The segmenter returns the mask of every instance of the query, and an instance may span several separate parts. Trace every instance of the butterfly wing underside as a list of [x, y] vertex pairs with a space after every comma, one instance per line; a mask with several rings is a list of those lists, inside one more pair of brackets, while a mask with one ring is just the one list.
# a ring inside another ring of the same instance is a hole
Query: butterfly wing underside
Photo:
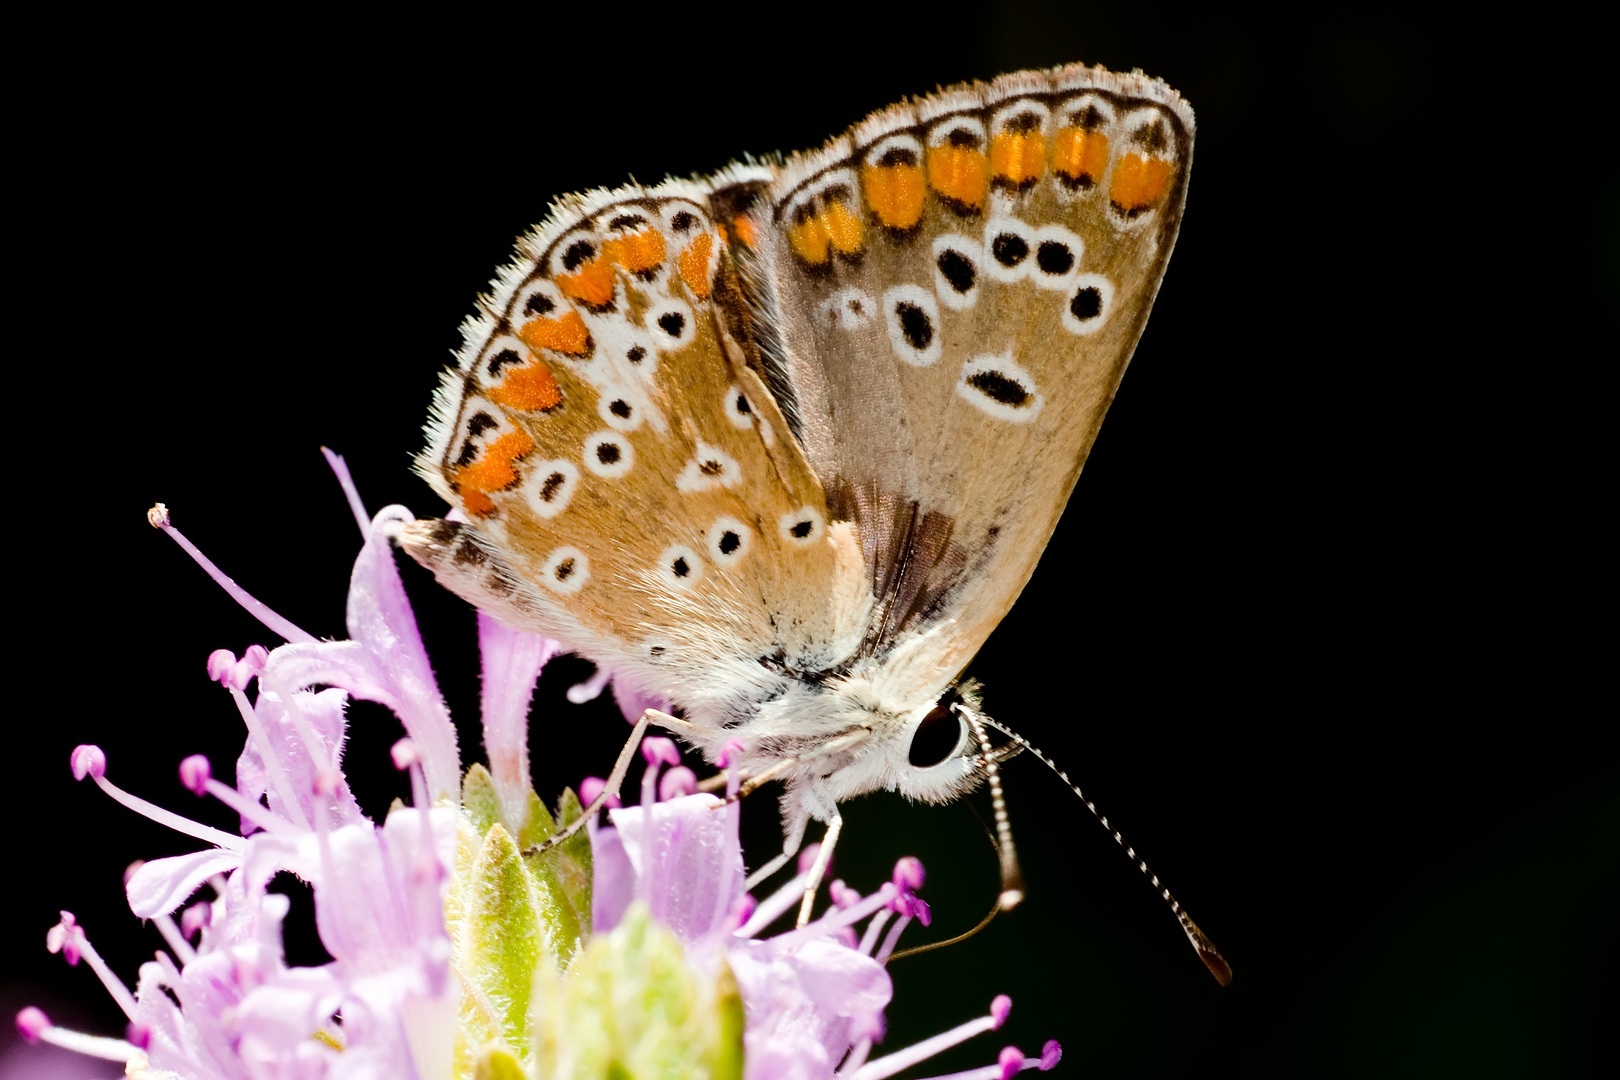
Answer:
[[1192, 111], [1162, 82], [1077, 66], [960, 87], [879, 112], [824, 148], [774, 167], [736, 167], [712, 179], [569, 197], [528, 237], [464, 331], [466, 344], [441, 389], [420, 470], [467, 520], [408, 530], [405, 545], [453, 589], [513, 624], [541, 631], [687, 701], [713, 694], [716, 677], [742, 687], [762, 669], [828, 673], [927, 635], [924, 668], [908, 667], [907, 684], [930, 698], [957, 676], [1021, 591], [1056, 524], [1147, 318], [1179, 226], [1193, 142]]
[[[830, 527], [823, 491], [769, 394], [753, 371], [729, 358], [717, 337], [712, 307], [726, 242], [705, 207], [705, 185], [673, 182], [645, 191], [636, 188], [572, 197], [527, 238], [467, 326], [458, 366], [443, 381], [420, 470], [466, 520], [417, 524], [404, 535], [405, 547], [455, 591], [516, 626], [548, 634], [665, 692], [700, 698], [734, 663], [745, 680], [760, 655], [815, 665], [844, 650], [863, 594], [859, 557], [846, 526]], [[796, 610], [786, 597], [809, 591], [826, 603]]]
[[895, 106], [874, 115], [822, 150], [789, 160], [753, 204], [742, 203], [732, 232], [755, 242], [733, 244], [755, 317], [750, 361], [771, 386], [826, 491], [832, 517], [855, 522], [876, 601], [863, 648], [879, 657], [907, 631], [935, 631], [936, 690], [958, 674], [1020, 593], [1055, 527], [1148, 316], [1180, 224], [1193, 142], [1193, 113], [1175, 92], [1156, 80], [1078, 66], [1046, 72], [1024, 72]]

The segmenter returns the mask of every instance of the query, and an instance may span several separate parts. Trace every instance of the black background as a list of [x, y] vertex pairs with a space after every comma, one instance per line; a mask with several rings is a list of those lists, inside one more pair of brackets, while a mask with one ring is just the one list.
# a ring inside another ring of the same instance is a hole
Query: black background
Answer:
[[[43, 933], [66, 906], [127, 981], [158, 942], [121, 904], [124, 864], [195, 847], [70, 780], [70, 747], [99, 742], [117, 782], [163, 804], [231, 824], [178, 786], [173, 766], [199, 750], [227, 772], [244, 737], [228, 700], [202, 672], [209, 650], [275, 643], [143, 519], [154, 500], [243, 586], [316, 635], [343, 636], [343, 594], [359, 536], [317, 447], [344, 452], [368, 505], [444, 510], [409, 468], [432, 389], [474, 295], [555, 193], [710, 170], [743, 153], [812, 147], [875, 108], [944, 83], [1079, 59], [1161, 76], [1193, 102], [1200, 126], [1186, 221], [1152, 322], [1049, 551], [1018, 605], [973, 664], [989, 709], [1063, 762], [1226, 952], [1237, 980], [1223, 991], [1203, 971], [1162, 904], [1079, 803], [1031, 760], [1014, 763], [1007, 785], [1031, 896], [971, 942], [896, 964], [890, 1047], [967, 1019], [1003, 990], [1016, 1000], [1010, 1025], [918, 1075], [990, 1061], [1004, 1037], [1032, 1052], [1053, 1035], [1066, 1045], [1060, 1075], [1153, 1075], [1227, 1069], [1261, 1075], [1586, 1075], [1613, 1068], [1615, 853], [1620, 834], [1612, 692], [1613, 620], [1600, 507], [1613, 504], [1606, 378], [1614, 360], [1620, 199], [1607, 101], [1578, 45], [1598, 33], [1543, 10], [1506, 25], [1476, 15], [1343, 9], [1285, 19], [1235, 11], [1003, 4], [972, 14], [849, 6], [781, 13], [601, 10], [590, 25], [541, 8], [428, 23], [58, 24], [14, 39], [14, 202], [13, 473], [9, 586], [8, 857], [1, 1004], [43, 1003], [57, 1020], [115, 1034], [123, 1023], [89, 973], [44, 953]], [[910, 944], [972, 925], [995, 896], [994, 856], [970, 812], [872, 797], [851, 804], [837, 872], [864, 891], [903, 853], [924, 857], [937, 922]], [[548, 669], [533, 711], [532, 757], [543, 794], [605, 768], [625, 729], [608, 705], [570, 707], [561, 694], [591, 669], [570, 659]], [[408, 565], [407, 581], [469, 761], [478, 757], [474, 624], [467, 608]], [[403, 786], [385, 762], [398, 725], [379, 708], [355, 707], [347, 765], [365, 806], [378, 814]], [[769, 798], [748, 805], [756, 863], [774, 840]], [[321, 959], [295, 926], [294, 961]], [[11, 1057], [0, 1076], [44, 1067]]]

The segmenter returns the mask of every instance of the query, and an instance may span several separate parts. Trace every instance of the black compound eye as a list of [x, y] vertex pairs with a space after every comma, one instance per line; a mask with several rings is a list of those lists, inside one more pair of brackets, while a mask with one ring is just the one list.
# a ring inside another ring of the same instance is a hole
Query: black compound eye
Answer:
[[946, 705], [937, 705], [924, 718], [914, 734], [909, 753], [909, 760], [912, 766], [921, 769], [931, 768], [941, 764], [951, 757], [962, 742], [965, 725]]

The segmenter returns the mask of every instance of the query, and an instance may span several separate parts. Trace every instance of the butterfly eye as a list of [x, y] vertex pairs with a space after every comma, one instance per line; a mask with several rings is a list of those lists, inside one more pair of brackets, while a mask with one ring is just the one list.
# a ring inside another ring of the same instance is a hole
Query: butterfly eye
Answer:
[[966, 726], [959, 717], [946, 706], [937, 704], [922, 720], [913, 736], [909, 754], [910, 765], [920, 769], [932, 768], [955, 756], [966, 739]]

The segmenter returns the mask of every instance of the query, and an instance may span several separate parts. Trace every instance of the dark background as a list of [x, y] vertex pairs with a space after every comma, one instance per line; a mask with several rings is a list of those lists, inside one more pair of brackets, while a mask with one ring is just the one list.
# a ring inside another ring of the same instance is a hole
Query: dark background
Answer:
[[[745, 10], [601, 11], [594, 27], [543, 10], [461, 15], [443, 24], [57, 25], [14, 38], [13, 163], [29, 194], [11, 206], [19, 264], [10, 604], [9, 834], [0, 1006], [39, 1002], [59, 1021], [116, 1034], [123, 1022], [90, 973], [44, 953], [43, 933], [67, 906], [127, 981], [159, 941], [121, 903], [125, 864], [195, 847], [70, 780], [70, 747], [101, 743], [115, 781], [163, 804], [230, 824], [180, 789], [174, 765], [200, 750], [226, 772], [244, 738], [228, 699], [203, 676], [210, 650], [274, 642], [143, 519], [154, 500], [243, 586], [313, 633], [343, 636], [343, 593], [359, 537], [317, 448], [344, 452], [368, 505], [444, 510], [410, 469], [430, 395], [473, 297], [556, 193], [712, 170], [739, 154], [812, 147], [875, 108], [939, 84], [1079, 60], [1159, 75], [1191, 99], [1200, 123], [1186, 222], [1151, 324], [1051, 547], [1023, 598], [974, 663], [989, 709], [1063, 762], [1226, 952], [1237, 980], [1223, 991], [1205, 974], [1160, 901], [1081, 805], [1031, 760], [1009, 768], [1009, 795], [1030, 900], [968, 943], [896, 964], [890, 1047], [967, 1019], [1003, 990], [1017, 1003], [1008, 1027], [918, 1075], [990, 1061], [1001, 1044], [1063, 1040], [1067, 1077], [1237, 1070], [1256, 1075], [1613, 1075], [1615, 892], [1620, 803], [1615, 777], [1611, 563], [1608, 373], [1615, 360], [1620, 204], [1609, 103], [1580, 44], [1599, 34], [1547, 7], [1502, 23], [1479, 14], [1345, 9], [1308, 15], [1010, 3], [967, 15], [920, 9], [814, 8], [772, 24]], [[972, 925], [995, 896], [994, 858], [970, 812], [873, 797], [851, 804], [838, 873], [868, 890], [899, 854], [923, 856], [937, 922], [910, 944]], [[625, 730], [608, 705], [570, 707], [561, 694], [591, 669], [572, 659], [549, 668], [533, 711], [532, 751], [542, 794], [605, 769]], [[407, 582], [470, 761], [478, 751], [472, 614], [408, 565]], [[379, 708], [355, 707], [347, 765], [365, 806], [379, 814], [402, 785], [385, 762], [398, 725]], [[774, 806], [748, 804], [756, 863], [774, 842]], [[293, 933], [293, 960], [319, 962], [305, 936]]]

